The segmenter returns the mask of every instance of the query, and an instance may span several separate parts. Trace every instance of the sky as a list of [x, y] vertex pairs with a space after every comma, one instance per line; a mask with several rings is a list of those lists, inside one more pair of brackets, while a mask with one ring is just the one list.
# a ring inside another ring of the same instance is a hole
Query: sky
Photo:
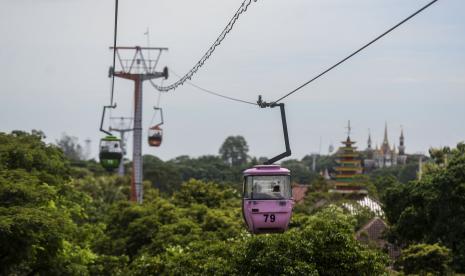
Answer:
[[[397, 143], [403, 126], [407, 153], [426, 153], [430, 147], [451, 146], [465, 139], [465, 18], [462, 12], [465, 8], [465, 0], [440, 0], [434, 5], [357, 56], [285, 100], [292, 157], [299, 159], [310, 153], [327, 153], [330, 144], [337, 146], [345, 138], [347, 121], [351, 121], [352, 137], [360, 148], [365, 148], [369, 130], [375, 144], [382, 142], [385, 122], [388, 126], [390, 144]], [[87, 139], [92, 139], [92, 157], [98, 156], [98, 141], [103, 135], [99, 130], [102, 107], [110, 103], [110, 84], [108, 69], [112, 61], [112, 52], [114, 0], [0, 0], [0, 132], [39, 129], [45, 132], [48, 142], [55, 142], [63, 133], [78, 137], [81, 144]], [[262, 95], [266, 101], [275, 100], [313, 77], [429, 2], [421, 0], [311, 0], [257, 0], [241, 17], [232, 31], [191, 81], [197, 85], [227, 95], [251, 101]], [[143, 147], [144, 154], [152, 154], [166, 160], [182, 155], [198, 156], [217, 153], [222, 143], [229, 135], [243, 135], [248, 143], [251, 155], [272, 157], [284, 151], [279, 109], [261, 109], [255, 106], [233, 102], [206, 94], [187, 84], [160, 97], [165, 117], [163, 145], [159, 148]], [[208, 49], [241, 4], [243, 0], [120, 0], [118, 46], [147, 46], [146, 29], [150, 34], [150, 46], [170, 48], [161, 57], [160, 64], [179, 74], [187, 72]], [[132, 116], [133, 82], [117, 79], [115, 89], [116, 108], [111, 116]], [[151, 121], [158, 94], [149, 84], [144, 83], [143, 125], [145, 129], [157, 121]], [[176, 81], [176, 76], [170, 76], [165, 85]]]

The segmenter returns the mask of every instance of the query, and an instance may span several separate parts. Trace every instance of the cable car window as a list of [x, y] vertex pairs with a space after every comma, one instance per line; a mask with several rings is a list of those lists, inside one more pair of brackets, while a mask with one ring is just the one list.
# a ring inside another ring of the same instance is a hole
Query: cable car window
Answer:
[[119, 141], [112, 141], [102, 140], [100, 144], [101, 151], [104, 152], [117, 152], [117, 153], [121, 152], [121, 149], [119, 147]]
[[245, 198], [256, 199], [287, 199], [291, 198], [290, 176], [284, 175], [278, 175], [274, 176], [247, 176], [246, 179], [244, 195]]

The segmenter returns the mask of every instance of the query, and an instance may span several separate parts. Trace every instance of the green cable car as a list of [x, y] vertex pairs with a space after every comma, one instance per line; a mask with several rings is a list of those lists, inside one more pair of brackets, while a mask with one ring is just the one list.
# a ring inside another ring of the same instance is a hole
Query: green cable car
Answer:
[[101, 165], [108, 171], [112, 171], [118, 168], [122, 159], [123, 155], [121, 147], [121, 140], [114, 136], [110, 135], [105, 137], [100, 140], [100, 150], [99, 157]]

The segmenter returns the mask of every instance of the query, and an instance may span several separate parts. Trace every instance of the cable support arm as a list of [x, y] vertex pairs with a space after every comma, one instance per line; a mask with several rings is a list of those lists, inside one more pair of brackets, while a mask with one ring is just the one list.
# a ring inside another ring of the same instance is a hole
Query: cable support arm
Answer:
[[100, 131], [108, 135], [112, 135], [113, 134], [109, 131], [103, 129], [104, 120], [107, 107], [108, 108], [114, 108], [112, 109], [116, 108], [116, 104], [112, 105], [104, 106], [103, 109], [102, 116], [101, 118]]
[[260, 95], [258, 100], [257, 102], [258, 106], [262, 108], [266, 108], [268, 107], [273, 108], [279, 106], [280, 108], [281, 116], [285, 146], [286, 151], [264, 162], [264, 165], [270, 165], [282, 159], [291, 155], [291, 151], [289, 142], [287, 126], [285, 111], [285, 107], [284, 103], [278, 103], [274, 102], [268, 103], [263, 101], [261, 95]]
[[160, 112], [160, 116], [161, 122], [155, 126], [160, 126], [164, 124], [163, 109], [163, 108], [158, 107], [154, 107], [154, 110], [159, 110]]

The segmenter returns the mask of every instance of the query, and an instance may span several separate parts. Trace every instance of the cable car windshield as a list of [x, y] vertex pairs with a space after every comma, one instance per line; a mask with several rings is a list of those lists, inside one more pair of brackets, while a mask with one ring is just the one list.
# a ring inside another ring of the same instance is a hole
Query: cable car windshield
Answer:
[[149, 137], [161, 137], [163, 132], [161, 128], [153, 128], [149, 129]]
[[287, 199], [291, 198], [290, 175], [274, 175], [272, 176], [246, 176], [245, 183], [244, 197], [251, 199]]
[[100, 145], [100, 150], [103, 152], [111, 152], [120, 153], [121, 151], [121, 149], [119, 141], [117, 141], [101, 140]]

